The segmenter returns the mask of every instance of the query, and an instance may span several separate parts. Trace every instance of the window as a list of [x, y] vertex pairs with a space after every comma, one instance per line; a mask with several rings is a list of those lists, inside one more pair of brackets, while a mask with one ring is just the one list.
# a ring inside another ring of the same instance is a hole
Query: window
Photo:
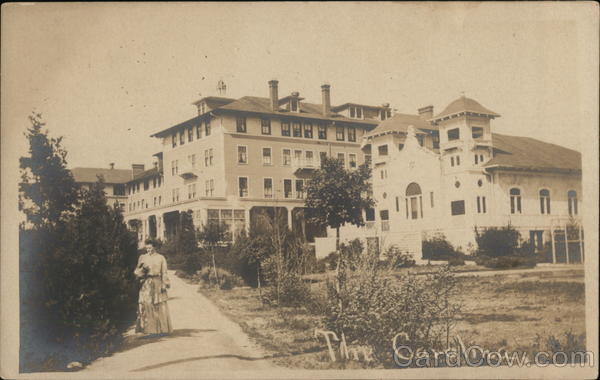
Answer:
[[234, 236], [238, 236], [245, 228], [246, 223], [245, 210], [241, 209], [207, 209], [207, 223], [214, 225], [224, 225], [227, 231], [224, 240], [231, 241]]
[[302, 135], [301, 124], [298, 122], [292, 122], [293, 137], [302, 137]]
[[404, 144], [403, 143], [399, 143], [401, 144], [398, 144], [398, 150], [400, 151], [404, 148]]
[[356, 132], [355, 128], [348, 128], [348, 141], [352, 142], [356, 142]]
[[521, 193], [519, 189], [517, 188], [511, 188], [509, 192], [510, 196], [510, 202], [511, 214], [521, 213], [522, 212], [521, 205]]
[[327, 138], [327, 129], [325, 125], [319, 124], [318, 127], [318, 138], [321, 139], [326, 140]]
[[362, 119], [362, 107], [351, 106], [349, 109], [350, 118], [355, 118]]
[[300, 150], [294, 150], [294, 165], [300, 165], [302, 160], [302, 151]]
[[543, 189], [539, 191], [540, 204], [540, 210], [541, 214], [549, 214], [551, 213], [550, 202], [550, 194], [549, 190], [545, 189]]
[[210, 197], [214, 196], [214, 179], [210, 179], [205, 181], [205, 193], [206, 197]]
[[454, 157], [450, 157], [451, 167], [454, 167], [455, 165]]
[[313, 138], [313, 127], [312, 123], [307, 123], [304, 123], [304, 137], [307, 138]]
[[149, 190], [149, 181], [147, 180], [145, 180], [143, 184], [144, 191]]
[[388, 154], [388, 146], [386, 145], [382, 145], [378, 146], [378, 155], [381, 156], [387, 156]]
[[187, 131], [188, 137], [188, 142], [192, 142], [193, 140], [194, 135], [193, 130], [192, 126], [191, 128], [190, 126]]
[[207, 119], [205, 122], [205, 136], [209, 136], [211, 133], [211, 123], [210, 119]]
[[399, 197], [397, 196], [396, 195], [395, 200], [396, 212], [399, 212], [400, 207], [399, 204]]
[[482, 163], [483, 163], [484, 159], [484, 155], [482, 154], [480, 154], [479, 157], [479, 162]]
[[416, 183], [413, 182], [408, 185], [406, 190], [407, 204], [407, 218], [414, 219], [423, 218], [422, 203], [422, 194], [420, 186]]
[[381, 179], [386, 179], [387, 177], [387, 170], [385, 169], [381, 169], [380, 171], [380, 175]]
[[344, 136], [344, 127], [336, 127], [336, 140], [339, 141], [344, 141], [345, 137]]
[[484, 196], [477, 196], [477, 213], [486, 213], [486, 197]]
[[270, 119], [261, 119], [261, 133], [264, 135], [271, 135], [271, 123]]
[[287, 121], [282, 121], [281, 124], [281, 135], [284, 136], [290, 136], [290, 123]]
[[177, 188], [173, 189], [172, 190], [172, 202], [174, 203], [179, 201], [179, 189]]
[[569, 191], [568, 192], [568, 212], [570, 216], [578, 215], [578, 202], [577, 195], [576, 191], [572, 190], [571, 190]]
[[447, 131], [448, 141], [457, 140], [460, 138], [459, 128], [454, 128], [456, 129], [451, 129]]
[[160, 207], [162, 200], [162, 196], [159, 195], [158, 198], [158, 204]]
[[200, 139], [201, 137], [202, 125], [200, 121], [196, 126], [196, 139]]
[[480, 155], [476, 154], [474, 156], [474, 163], [477, 164], [478, 164], [479, 160], [479, 156]]
[[356, 154], [350, 154], [348, 155], [349, 159], [349, 166], [352, 170], [353, 169], [357, 167]]
[[381, 110], [380, 113], [380, 118], [382, 121], [391, 116], [391, 110]]
[[118, 196], [122, 196], [125, 195], [125, 185], [123, 184], [115, 184], [114, 187], [113, 194]]
[[180, 145], [184, 145], [185, 141], [185, 133], [183, 130], [179, 132], [179, 143]]
[[460, 156], [456, 156], [456, 165], [459, 166], [460, 166]]
[[307, 166], [311, 166], [313, 165], [313, 161], [314, 155], [313, 151], [305, 151], [305, 163]]
[[190, 163], [192, 169], [195, 169], [196, 167], [196, 156], [197, 155], [193, 154], [189, 156], [188, 155], [188, 159]]
[[283, 183], [284, 185], [284, 198], [288, 198], [286, 199], [292, 198], [292, 180], [290, 179], [284, 179]]
[[365, 211], [365, 217], [366, 221], [374, 221], [375, 219], [375, 209], [371, 208], [366, 208]]
[[262, 148], [262, 159], [263, 165], [270, 165], [272, 164], [271, 153], [271, 148]]
[[172, 147], [176, 147], [177, 145], [177, 134], [174, 134], [170, 137], [172, 137]]
[[285, 166], [290, 166], [291, 164], [291, 150], [289, 149], [283, 149], [282, 152], [282, 165]]
[[188, 185], [188, 199], [194, 199], [196, 196], [196, 184], [194, 183]]
[[237, 149], [238, 157], [238, 164], [247, 164], [248, 162], [247, 150], [247, 146], [242, 146], [238, 145]]
[[245, 133], [247, 132], [246, 125], [246, 118], [244, 117], [237, 117], [236, 120], [236, 131], [241, 133]]
[[342, 167], [346, 168], [345, 159], [345, 154], [343, 153], [338, 153], [337, 155], [337, 159], [341, 161], [342, 165]]
[[319, 157], [321, 164], [324, 162], [327, 157], [327, 152], [319, 152]]
[[381, 230], [384, 231], [389, 231], [389, 211], [387, 210], [380, 210]]
[[211, 148], [208, 150], [209, 154], [209, 165], [212, 166], [213, 164], [213, 148]]
[[472, 138], [475, 139], [482, 138], [484, 134], [484, 131], [482, 127], [472, 127]]
[[425, 145], [424, 144], [424, 140], [425, 136], [421, 134], [418, 134], [416, 137], [418, 141], [418, 144], [421, 146]]
[[239, 183], [239, 197], [248, 197], [248, 178], [246, 177], [239, 177], [238, 181]]
[[434, 208], [434, 192], [430, 192], [430, 207], [433, 208]]
[[171, 164], [172, 172], [172, 176], [174, 176], [178, 174], [178, 160], [173, 160]]
[[439, 149], [440, 138], [439, 137], [439, 132], [437, 131], [433, 131], [432, 134], [432, 138], [433, 148], [435, 149]]
[[296, 99], [291, 99], [290, 102], [290, 110], [293, 112], [298, 112], [298, 100]]
[[304, 197], [304, 181], [301, 179], [297, 179], [295, 184], [296, 198], [299, 199], [303, 199]]
[[461, 201], [452, 201], [451, 204], [451, 215], [455, 216], [458, 215], [464, 215], [465, 213], [465, 204], [464, 200], [459, 200]]
[[264, 178], [263, 181], [264, 193], [264, 197], [267, 198], [273, 198], [273, 182], [272, 178]]
[[366, 166], [369, 167], [371, 167], [372, 157], [370, 154], [365, 154], [364, 157]]

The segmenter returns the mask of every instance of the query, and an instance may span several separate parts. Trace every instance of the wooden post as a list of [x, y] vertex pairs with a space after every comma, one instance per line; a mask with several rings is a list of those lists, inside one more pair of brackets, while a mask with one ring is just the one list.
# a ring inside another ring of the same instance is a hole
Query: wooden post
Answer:
[[552, 254], [553, 264], [556, 264], [556, 249], [555, 244], [554, 227], [552, 223], [551, 225], [551, 232], [550, 230], [551, 236], [552, 250]]
[[569, 255], [568, 240], [568, 236], [567, 225], [566, 223], [564, 228], [565, 240], [565, 248], [566, 260], [566, 264], [569, 264]]

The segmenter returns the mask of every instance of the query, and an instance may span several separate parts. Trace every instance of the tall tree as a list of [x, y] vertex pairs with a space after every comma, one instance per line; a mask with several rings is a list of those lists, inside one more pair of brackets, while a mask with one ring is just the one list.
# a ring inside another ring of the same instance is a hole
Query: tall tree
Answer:
[[315, 172], [308, 184], [306, 189], [307, 195], [305, 203], [308, 208], [312, 209], [313, 213], [311, 221], [320, 225], [325, 225], [336, 230], [336, 251], [339, 251], [339, 235], [340, 227], [346, 224], [351, 224], [359, 227], [364, 225], [363, 210], [373, 206], [374, 202], [370, 195], [370, 185], [368, 181], [371, 175], [371, 170], [366, 164], [361, 165], [355, 170], [345, 170], [342, 161], [334, 158], [324, 158], [321, 163], [321, 168]]
[[21, 178], [19, 200], [19, 207], [25, 213], [32, 228], [36, 229], [55, 226], [66, 213], [74, 210], [74, 206], [77, 202], [77, 187], [71, 173], [66, 167], [67, 152], [61, 147], [62, 137], [54, 138], [49, 137], [47, 130], [43, 130], [45, 124], [42, 120], [40, 113], [29, 115], [31, 126], [25, 134], [29, 142], [29, 156], [20, 158]]

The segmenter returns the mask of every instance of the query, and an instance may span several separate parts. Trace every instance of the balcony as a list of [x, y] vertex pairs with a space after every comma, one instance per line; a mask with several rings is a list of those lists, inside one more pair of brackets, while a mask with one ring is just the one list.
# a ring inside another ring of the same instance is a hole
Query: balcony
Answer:
[[292, 162], [292, 166], [294, 169], [294, 173], [297, 174], [302, 172], [309, 173], [315, 170], [319, 169], [320, 166], [318, 161], [314, 160], [298, 159], [300, 160], [295, 160]]
[[191, 164], [186, 164], [179, 168], [179, 174], [182, 178], [187, 179], [191, 178], [198, 177], [198, 169], [194, 167], [193, 168]]

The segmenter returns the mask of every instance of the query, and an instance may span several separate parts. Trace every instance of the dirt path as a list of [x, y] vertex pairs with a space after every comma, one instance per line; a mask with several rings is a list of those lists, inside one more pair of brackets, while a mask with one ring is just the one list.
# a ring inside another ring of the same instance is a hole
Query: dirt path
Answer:
[[183, 371], [190, 375], [201, 376], [211, 371], [265, 370], [274, 367], [248, 339], [239, 326], [226, 318], [211, 301], [197, 291], [197, 285], [189, 285], [170, 272], [171, 284], [169, 306], [174, 332], [169, 336], [157, 338], [144, 338], [130, 333], [124, 346], [110, 357], [98, 359], [76, 375], [110, 375], [120, 373], [135, 377], [170, 377]]

